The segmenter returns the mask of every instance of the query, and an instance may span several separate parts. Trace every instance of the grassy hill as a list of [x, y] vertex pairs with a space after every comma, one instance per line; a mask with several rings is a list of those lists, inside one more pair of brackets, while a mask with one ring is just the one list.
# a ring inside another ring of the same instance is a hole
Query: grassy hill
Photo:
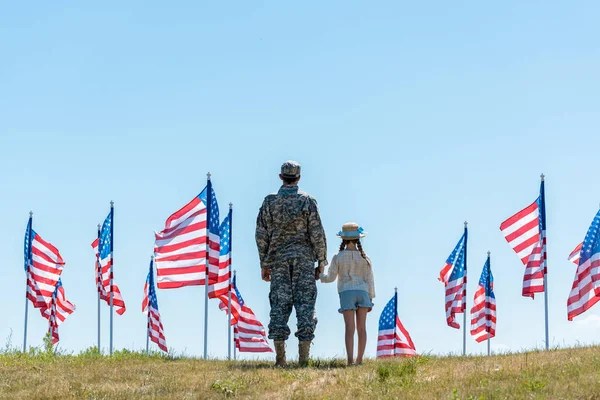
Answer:
[[425, 356], [417, 358], [367, 362], [362, 366], [346, 368], [342, 360], [314, 360], [308, 369], [292, 365], [285, 369], [274, 369], [266, 362], [235, 362], [164, 357], [157, 355], [147, 355], [125, 351], [116, 353], [113, 357], [103, 357], [94, 350], [89, 350], [78, 355], [57, 355], [49, 351], [34, 350], [26, 354], [6, 350], [0, 356], [0, 398], [12, 399], [33, 398], [64, 399], [68, 398], [109, 399], [173, 398], [180, 399], [212, 398], [219, 399], [227, 397], [273, 399], [407, 398], [422, 399], [600, 399], [600, 348], [596, 347], [533, 352], [487, 357], [439, 357]]

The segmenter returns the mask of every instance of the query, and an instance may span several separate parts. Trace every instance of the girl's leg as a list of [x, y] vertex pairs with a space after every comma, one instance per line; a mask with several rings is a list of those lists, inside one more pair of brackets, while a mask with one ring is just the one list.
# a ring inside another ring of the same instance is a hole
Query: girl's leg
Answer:
[[355, 311], [353, 310], [344, 310], [343, 313], [345, 324], [345, 340], [347, 356], [348, 364], [353, 364], [354, 360], [353, 359], [354, 337], [355, 323], [355, 315], [354, 317]]
[[367, 341], [366, 320], [368, 308], [362, 307], [358, 307], [356, 314], [356, 327], [358, 335], [358, 353], [356, 361], [357, 364], [362, 363]]

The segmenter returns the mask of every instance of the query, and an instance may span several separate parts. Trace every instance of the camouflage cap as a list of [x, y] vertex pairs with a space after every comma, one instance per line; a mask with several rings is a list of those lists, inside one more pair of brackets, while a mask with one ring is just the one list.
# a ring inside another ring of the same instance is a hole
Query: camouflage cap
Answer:
[[301, 174], [301, 168], [300, 164], [295, 161], [287, 160], [289, 161], [284, 162], [281, 167], [281, 173], [284, 178], [292, 179], [295, 178], [299, 178]]

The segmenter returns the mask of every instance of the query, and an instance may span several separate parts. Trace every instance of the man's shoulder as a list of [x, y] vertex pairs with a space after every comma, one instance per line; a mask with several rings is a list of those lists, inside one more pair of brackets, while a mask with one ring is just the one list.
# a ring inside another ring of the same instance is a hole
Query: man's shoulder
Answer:
[[316, 200], [313, 196], [306, 192], [302, 191], [298, 191], [298, 196], [305, 199], [313, 201], [317, 202], [316, 201]]

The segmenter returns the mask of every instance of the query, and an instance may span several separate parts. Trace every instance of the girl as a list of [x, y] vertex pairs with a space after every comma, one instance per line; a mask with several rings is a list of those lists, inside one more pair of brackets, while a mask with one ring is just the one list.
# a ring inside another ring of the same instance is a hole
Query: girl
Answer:
[[358, 355], [356, 359], [356, 364], [362, 364], [367, 339], [366, 326], [366, 314], [371, 311], [373, 306], [372, 300], [375, 296], [373, 273], [370, 260], [363, 250], [360, 239], [367, 235], [357, 223], [345, 223], [337, 236], [342, 239], [339, 252], [333, 258], [326, 274], [321, 272], [320, 278], [323, 283], [333, 282], [338, 277], [338, 291], [340, 299], [340, 307], [339, 312], [343, 314], [345, 323], [345, 342], [349, 367], [355, 365], [353, 357], [354, 349], [354, 338], [355, 326], [358, 333]]

